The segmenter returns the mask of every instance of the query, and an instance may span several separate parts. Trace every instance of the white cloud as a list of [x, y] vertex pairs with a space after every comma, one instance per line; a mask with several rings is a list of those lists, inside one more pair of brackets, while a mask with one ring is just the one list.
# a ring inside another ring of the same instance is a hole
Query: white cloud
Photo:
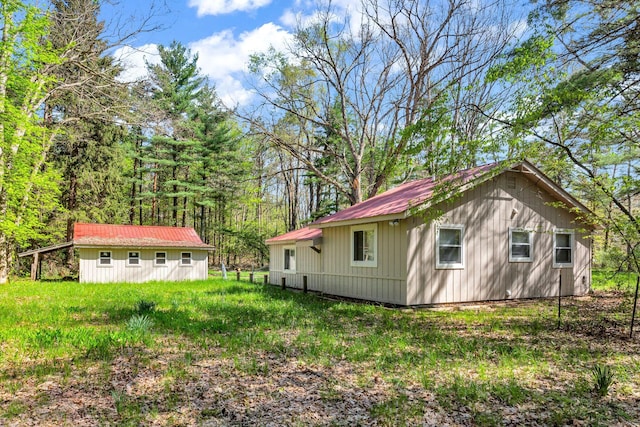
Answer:
[[252, 96], [252, 92], [244, 88], [242, 83], [243, 74], [247, 72], [247, 65], [251, 54], [267, 51], [271, 45], [277, 50], [283, 50], [291, 39], [291, 34], [273, 23], [268, 23], [254, 30], [243, 32], [237, 38], [230, 29], [217, 33], [209, 37], [189, 44], [191, 51], [199, 55], [198, 64], [203, 74], [209, 76], [216, 85], [216, 90], [222, 101], [229, 106], [246, 104]]
[[200, 17], [206, 15], [217, 15], [226, 14], [237, 11], [243, 11], [245, 12], [255, 10], [265, 6], [271, 3], [271, 0], [189, 0], [188, 7], [197, 7], [197, 15]]
[[125, 46], [116, 50], [113, 55], [115, 59], [123, 68], [123, 70], [117, 79], [123, 82], [132, 82], [144, 79], [148, 74], [146, 66], [146, 62], [152, 64], [156, 64], [160, 62], [157, 44], [147, 44], [136, 48]]

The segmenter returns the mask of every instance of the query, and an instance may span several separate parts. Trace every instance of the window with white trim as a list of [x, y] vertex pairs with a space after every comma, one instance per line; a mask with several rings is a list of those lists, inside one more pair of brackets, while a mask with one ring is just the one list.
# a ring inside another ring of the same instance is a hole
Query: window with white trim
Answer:
[[574, 232], [571, 230], [554, 230], [554, 237], [553, 266], [557, 268], [568, 267], [573, 266], [573, 262]]
[[464, 225], [439, 225], [436, 229], [436, 268], [445, 269], [460, 269], [464, 268]]
[[98, 262], [99, 266], [111, 266], [112, 255], [111, 251], [100, 251], [99, 253], [99, 257]]
[[509, 228], [509, 262], [533, 262], [533, 231], [520, 228]]
[[134, 251], [129, 251], [128, 253], [127, 264], [130, 266], [139, 266], [140, 264], [140, 252]]
[[364, 224], [366, 225], [351, 226], [351, 266], [358, 267], [377, 267], [377, 224]]
[[155, 255], [155, 265], [158, 266], [165, 266], [167, 263], [167, 253], [165, 252], [156, 252]]
[[288, 248], [284, 248], [284, 270], [287, 271], [295, 272], [296, 268], [296, 251], [295, 247], [286, 247]]
[[191, 266], [192, 264], [192, 253], [190, 252], [182, 252], [181, 255], [181, 265], [184, 266]]

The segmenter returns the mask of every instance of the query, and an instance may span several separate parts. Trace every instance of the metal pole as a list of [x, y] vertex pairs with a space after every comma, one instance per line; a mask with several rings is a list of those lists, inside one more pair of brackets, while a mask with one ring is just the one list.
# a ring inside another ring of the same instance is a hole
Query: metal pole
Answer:
[[635, 320], [637, 303], [638, 297], [638, 292], [640, 284], [640, 273], [637, 277], [635, 292], [634, 302], [633, 306], [631, 322], [630, 327], [630, 338], [634, 337], [633, 336], [633, 329]]

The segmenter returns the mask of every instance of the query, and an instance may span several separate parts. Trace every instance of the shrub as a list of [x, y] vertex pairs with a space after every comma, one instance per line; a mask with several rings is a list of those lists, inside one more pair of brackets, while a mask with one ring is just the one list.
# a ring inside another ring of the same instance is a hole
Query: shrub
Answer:
[[149, 313], [154, 311], [156, 306], [156, 303], [152, 301], [148, 301], [143, 299], [137, 301], [136, 306], [136, 310], [138, 314], [144, 314]]

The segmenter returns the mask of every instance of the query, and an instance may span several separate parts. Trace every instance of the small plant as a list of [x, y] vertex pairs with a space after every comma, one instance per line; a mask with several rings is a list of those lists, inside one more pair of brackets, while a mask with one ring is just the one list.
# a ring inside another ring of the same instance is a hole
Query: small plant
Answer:
[[142, 335], [146, 334], [150, 330], [153, 325], [153, 320], [145, 315], [133, 315], [127, 322], [126, 326], [128, 331], [138, 334]]
[[136, 306], [136, 310], [138, 314], [143, 314], [150, 313], [154, 311], [156, 306], [156, 303], [152, 301], [148, 301], [143, 299], [137, 301]]
[[597, 393], [601, 396], [606, 396], [608, 393], [610, 387], [613, 383], [614, 373], [609, 366], [605, 365], [597, 365], [593, 367], [592, 372], [595, 381], [594, 390]]

